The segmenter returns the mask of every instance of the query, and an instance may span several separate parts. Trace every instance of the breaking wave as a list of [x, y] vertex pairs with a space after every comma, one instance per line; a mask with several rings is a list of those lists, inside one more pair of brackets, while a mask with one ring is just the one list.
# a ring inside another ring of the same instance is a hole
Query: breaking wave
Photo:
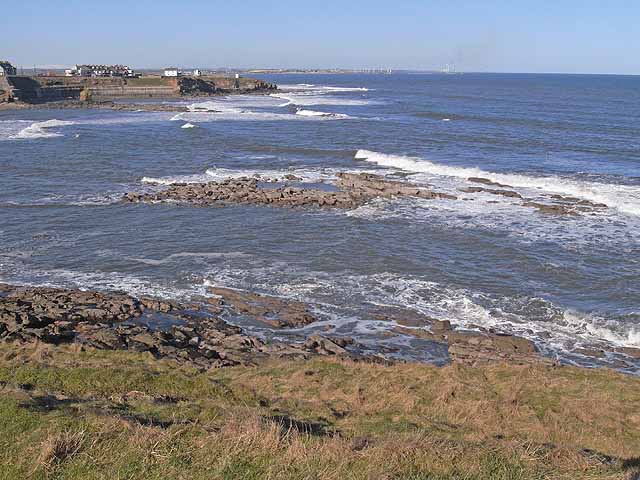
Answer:
[[272, 94], [271, 96], [285, 101], [287, 102], [277, 106], [284, 107], [292, 105], [304, 106], [325, 105], [352, 106], [364, 106], [376, 103], [375, 101], [364, 99], [352, 99], [329, 95], [323, 95], [319, 92], [318, 94], [306, 93]]
[[307, 84], [303, 83], [301, 84], [283, 84], [279, 85], [279, 89], [283, 90], [302, 91], [315, 91], [338, 92], [367, 92], [371, 89], [364, 87], [352, 87], [330, 86], [317, 85], [313, 84]]
[[553, 176], [538, 177], [518, 174], [507, 174], [488, 172], [479, 168], [450, 166], [434, 163], [419, 157], [392, 155], [365, 150], [360, 150], [355, 154], [355, 159], [369, 162], [385, 167], [434, 176], [441, 176], [461, 178], [478, 177], [486, 178], [492, 181], [518, 187], [546, 193], [569, 195], [606, 205], [628, 215], [640, 216], [640, 187], [603, 183], [580, 181], [572, 179]]
[[296, 115], [307, 117], [318, 117], [340, 119], [346, 119], [353, 118], [348, 115], [344, 114], [340, 114], [328, 112], [323, 112], [303, 109], [299, 109], [296, 111]]
[[249, 178], [263, 179], [264, 181], [273, 180], [280, 182], [295, 181], [307, 183], [322, 183], [335, 180], [338, 173], [345, 172], [373, 173], [375, 170], [358, 169], [318, 168], [296, 168], [274, 169], [251, 169], [247, 168], [239, 169], [234, 169], [219, 167], [206, 169], [205, 174], [180, 175], [161, 177], [143, 177], [140, 182], [144, 183], [158, 185], [170, 185], [178, 183], [203, 183], [228, 179]]
[[63, 137], [61, 133], [48, 130], [53, 128], [74, 125], [75, 122], [53, 119], [41, 122], [36, 122], [14, 134], [9, 137], [11, 139], [31, 139], [48, 138]]
[[196, 128], [196, 125], [195, 125], [191, 123], [187, 123], [181, 126], [182, 129], [191, 129]]
[[441, 284], [416, 277], [386, 273], [367, 275], [339, 275], [316, 271], [299, 270], [289, 265], [271, 264], [245, 265], [245, 270], [236, 263], [225, 266], [220, 265], [208, 272], [206, 278], [210, 284], [257, 291], [314, 304], [325, 326], [331, 326], [343, 333], [347, 331], [356, 337], [365, 332], [393, 330], [395, 323], [376, 320], [375, 312], [388, 307], [395, 307], [417, 312], [432, 318], [449, 321], [458, 328], [476, 330], [480, 327], [527, 338], [537, 343], [546, 354], [567, 359], [573, 354], [567, 355], [574, 350], [590, 346], [608, 349], [620, 347], [640, 347], [640, 332], [631, 315], [611, 318], [594, 313], [586, 313], [564, 308], [542, 298], [525, 296], [497, 296]]

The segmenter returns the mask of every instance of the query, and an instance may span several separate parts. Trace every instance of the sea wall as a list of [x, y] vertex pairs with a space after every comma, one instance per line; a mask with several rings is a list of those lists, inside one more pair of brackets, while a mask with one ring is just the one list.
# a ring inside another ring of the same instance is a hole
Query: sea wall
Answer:
[[223, 76], [170, 78], [155, 76], [136, 78], [104, 78], [13, 76], [7, 78], [9, 86], [7, 90], [12, 99], [28, 103], [43, 103], [64, 100], [100, 100], [118, 98], [168, 98], [182, 96], [191, 96], [210, 95], [243, 91], [258, 91], [276, 88], [275, 86], [259, 80], [248, 78], [237, 79]]

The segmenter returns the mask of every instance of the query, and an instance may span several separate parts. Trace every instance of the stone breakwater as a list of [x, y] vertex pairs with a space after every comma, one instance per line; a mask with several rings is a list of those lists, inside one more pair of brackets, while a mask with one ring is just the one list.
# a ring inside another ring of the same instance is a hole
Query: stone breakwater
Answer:
[[[364, 174], [339, 173], [334, 184], [338, 191], [330, 191], [314, 188], [292, 186], [287, 184], [273, 188], [274, 179], [264, 178], [247, 178], [231, 179], [215, 182], [188, 184], [176, 183], [157, 193], [126, 193], [123, 199], [128, 202], [143, 202], [147, 203], [168, 202], [180, 202], [203, 206], [233, 204], [269, 205], [283, 207], [322, 207], [346, 209], [356, 208], [375, 198], [416, 197], [432, 199], [437, 198], [455, 199], [456, 197], [443, 193], [434, 192], [426, 188], [414, 186], [406, 183], [386, 179], [380, 175]], [[303, 180], [290, 174], [286, 179], [294, 182]]]
[[[270, 296], [218, 287], [208, 290], [212, 296], [185, 304], [150, 298], [136, 298], [126, 294], [43, 287], [24, 287], [0, 284], [0, 341], [26, 343], [37, 341], [49, 344], [75, 344], [83, 348], [148, 352], [157, 358], [167, 358], [205, 369], [237, 365], [251, 365], [273, 358], [282, 358], [302, 360], [318, 355], [328, 355], [360, 361], [388, 363], [389, 359], [379, 355], [371, 355], [352, 338], [313, 334], [290, 343], [263, 340], [222, 319], [225, 314], [242, 315], [273, 328], [299, 328], [319, 321], [312, 313], [312, 305]], [[539, 356], [536, 346], [529, 340], [478, 327], [476, 331], [458, 330], [447, 321], [438, 320], [415, 312], [397, 308], [386, 308], [374, 316], [380, 322], [395, 322], [391, 335], [407, 335], [446, 345], [452, 361], [473, 365], [498, 361], [516, 363], [551, 362]]]
[[[257, 174], [253, 177], [245, 177], [200, 183], [175, 183], [160, 191], [151, 193], [128, 192], [123, 197], [124, 201], [135, 203], [156, 203], [175, 202], [200, 206], [220, 206], [236, 204], [269, 205], [279, 207], [306, 207], [348, 209], [354, 209], [376, 198], [395, 198], [410, 197], [428, 199], [473, 200], [473, 197], [460, 197], [446, 193], [433, 191], [430, 187], [422, 186], [396, 180], [391, 180], [384, 176], [367, 173], [338, 173], [331, 185], [335, 190], [315, 188], [313, 183], [304, 183], [302, 178], [290, 174], [278, 179], [263, 177]], [[608, 208], [607, 205], [573, 197], [560, 195], [542, 195], [543, 200], [528, 198], [511, 187], [482, 178], [472, 177], [466, 180], [471, 183], [487, 185], [461, 188], [459, 192], [472, 194], [481, 193], [510, 198], [524, 206], [533, 208], [543, 214], [573, 216], [600, 212]]]

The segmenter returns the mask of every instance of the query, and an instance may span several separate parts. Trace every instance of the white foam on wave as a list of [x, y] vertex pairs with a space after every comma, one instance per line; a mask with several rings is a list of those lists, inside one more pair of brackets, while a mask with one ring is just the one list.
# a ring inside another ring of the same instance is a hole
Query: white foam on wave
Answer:
[[271, 94], [272, 97], [288, 101], [285, 103], [278, 106], [281, 107], [285, 107], [291, 105], [305, 106], [326, 105], [349, 106], [364, 106], [378, 103], [371, 100], [363, 99], [352, 99], [329, 95], [302, 93], [290, 93], [288, 94]]
[[231, 98], [194, 103], [188, 106], [189, 111], [180, 114], [172, 119], [193, 122], [228, 120], [263, 121], [298, 120], [304, 119], [309, 120], [342, 119], [351, 118], [346, 115], [323, 112], [303, 111], [297, 114], [268, 111], [268, 108], [278, 108], [282, 99], [267, 97], [246, 96], [251, 98]]
[[449, 166], [435, 163], [419, 157], [392, 155], [366, 150], [358, 150], [354, 159], [367, 161], [384, 167], [434, 176], [439, 176], [460, 178], [479, 177], [486, 178], [492, 181], [544, 193], [568, 195], [603, 204], [629, 215], [640, 216], [640, 187], [582, 181], [554, 176], [539, 177], [519, 174], [504, 174], [485, 171], [479, 168]]
[[393, 329], [393, 323], [374, 321], [360, 306], [396, 307], [416, 312], [434, 318], [448, 320], [459, 328], [476, 330], [478, 326], [528, 338], [542, 346], [545, 352], [561, 354], [583, 346], [618, 347], [640, 347], [640, 330], [637, 326], [595, 314], [590, 314], [562, 308], [542, 298], [530, 297], [499, 297], [480, 292], [445, 285], [413, 276], [384, 273], [369, 275], [345, 275], [299, 270], [292, 265], [259, 263], [241, 268], [237, 262], [229, 265], [221, 265], [208, 272], [206, 283], [263, 292], [316, 305], [322, 316], [331, 318], [331, 323], [340, 328], [355, 321], [359, 325], [351, 325], [355, 332], [371, 329], [371, 322], [378, 323], [378, 328]]
[[328, 112], [324, 112], [316, 111], [305, 109], [299, 109], [296, 111], [296, 115], [306, 117], [316, 117], [325, 118], [342, 119], [346, 119], [353, 118], [348, 115]]
[[291, 175], [302, 179], [303, 182], [320, 183], [335, 178], [335, 171], [327, 169], [299, 168], [294, 168], [277, 170], [267, 169], [242, 169], [212, 168], [206, 170], [206, 174], [209, 180], [222, 180], [230, 178], [237, 178], [248, 177], [277, 180], [282, 182], [287, 181], [286, 176]]
[[268, 180], [275, 180], [279, 182], [283, 182], [292, 181], [286, 177], [292, 175], [301, 179], [300, 182], [311, 183], [322, 183], [335, 180], [338, 173], [345, 172], [373, 173], [375, 171], [362, 169], [356, 170], [349, 170], [330, 168], [298, 168], [276, 169], [232, 169], [220, 167], [206, 169], [205, 174], [179, 175], [160, 177], [144, 177], [140, 180], [144, 183], [159, 185], [170, 185], [178, 183], [203, 183], [228, 179], [247, 178], [252, 178]]
[[48, 130], [54, 128], [67, 126], [76, 124], [74, 122], [52, 119], [47, 121], [35, 122], [29, 126], [21, 130], [17, 133], [8, 137], [11, 139], [29, 139], [52, 138], [64, 136], [62, 133]]
[[236, 258], [247, 257], [247, 254], [240, 252], [179, 252], [160, 259], [129, 257], [123, 257], [127, 260], [145, 264], [152, 266], [159, 266], [175, 262], [185, 258], [192, 259], [232, 259]]
[[151, 278], [135, 276], [118, 272], [88, 272], [60, 269], [52, 269], [45, 271], [26, 271], [6, 279], [10, 283], [29, 286], [44, 286], [60, 288], [72, 288], [111, 291], [123, 291], [136, 297], [146, 296], [179, 301], [206, 294], [205, 286], [199, 285], [193, 285], [186, 287], [181, 287], [170, 284], [161, 284]]
[[183, 125], [180, 127], [183, 129], [192, 129], [197, 127], [197, 126], [191, 123], [187, 123]]
[[183, 175], [160, 177], [148, 177], [146, 176], [141, 179], [141, 182], [144, 183], [154, 185], [171, 185], [179, 183], [205, 183], [211, 180], [205, 175], [199, 174], [201, 175], [196, 174], [194, 175]]
[[368, 92], [370, 88], [362, 87], [344, 87], [326, 86], [322, 86], [318, 88], [321, 90], [324, 90], [332, 92]]

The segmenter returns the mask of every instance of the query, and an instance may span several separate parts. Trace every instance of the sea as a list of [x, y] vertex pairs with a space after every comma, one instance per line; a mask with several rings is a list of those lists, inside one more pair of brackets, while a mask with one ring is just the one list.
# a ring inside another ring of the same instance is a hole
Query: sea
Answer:
[[[317, 333], [353, 337], [365, 351], [403, 360], [447, 363], [447, 349], [440, 344], [397, 333], [396, 324], [379, 313], [400, 308], [450, 322], [458, 328], [512, 334], [531, 339], [543, 354], [562, 363], [590, 367], [612, 367], [633, 374], [640, 374], [640, 360], [622, 354], [624, 346], [640, 348], [640, 76], [474, 74], [397, 74], [383, 75], [290, 74], [260, 77], [280, 85], [271, 95], [244, 95], [173, 100], [189, 112], [40, 109], [0, 111], [0, 282], [119, 291], [183, 301], [203, 298], [211, 286], [222, 286], [308, 302], [319, 321], [299, 330], [273, 331], [241, 317], [227, 318], [259, 336], [298, 339]], [[377, 199], [353, 210], [287, 209], [261, 206], [195, 207], [178, 204], [131, 204], [120, 201], [126, 191], [153, 191], [176, 182], [199, 182], [258, 175], [280, 178], [291, 173], [312, 184], [329, 184], [339, 172], [371, 172], [456, 195], [458, 199]], [[575, 216], [545, 214], [515, 199], [484, 192], [465, 193], [470, 177], [481, 177], [503, 184], [533, 200], [561, 194], [607, 206]]]

